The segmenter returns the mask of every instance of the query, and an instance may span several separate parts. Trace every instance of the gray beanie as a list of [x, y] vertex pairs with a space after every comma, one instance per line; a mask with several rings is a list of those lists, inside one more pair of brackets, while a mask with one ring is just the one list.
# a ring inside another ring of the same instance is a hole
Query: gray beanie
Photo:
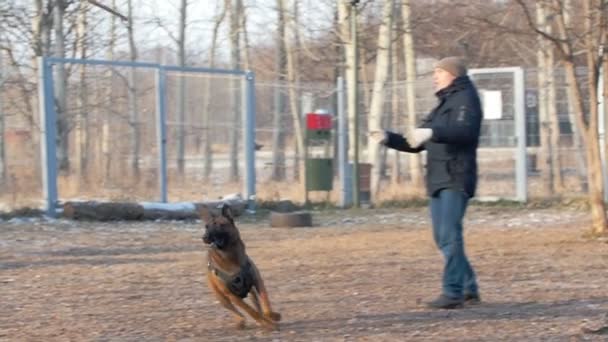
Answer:
[[463, 76], [467, 74], [467, 67], [463, 59], [459, 57], [445, 57], [436, 63], [435, 67], [442, 69], [447, 71], [456, 77]]

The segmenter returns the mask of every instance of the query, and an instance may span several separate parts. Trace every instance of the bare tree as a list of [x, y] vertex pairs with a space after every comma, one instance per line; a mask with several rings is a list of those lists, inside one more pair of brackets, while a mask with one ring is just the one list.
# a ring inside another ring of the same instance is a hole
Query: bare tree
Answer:
[[[576, 120], [576, 114], [574, 109], [575, 97], [572, 86], [567, 85], [568, 111], [569, 113], [568, 118], [572, 131], [573, 148], [575, 152], [577, 164], [577, 170], [579, 186], [582, 191], [587, 192], [588, 190], [588, 185], [585, 172], [586, 168], [586, 159], [584, 153], [582, 153], [583, 149], [583, 143], [579, 128], [577, 127]], [[564, 0], [564, 7], [563, 11], [564, 15], [564, 22], [566, 27], [571, 27], [572, 23], [572, 16], [573, 12], [572, 5], [572, 0]]]
[[[403, 42], [405, 66], [406, 66], [405, 81], [407, 105], [407, 116], [408, 128], [416, 127], [417, 123], [416, 114], [416, 102], [415, 91], [417, 78], [415, 50], [413, 32], [413, 24], [410, 0], [402, 0], [401, 11], [403, 26]], [[418, 190], [423, 188], [422, 166], [420, 154], [413, 153], [409, 155], [409, 170], [413, 187]]]
[[[374, 79], [373, 89], [368, 120], [368, 127], [370, 131], [377, 131], [382, 130], [382, 122], [384, 110], [386, 86], [390, 62], [391, 32], [394, 4], [394, 0], [385, 0], [382, 11], [382, 20], [378, 32], [378, 44], [376, 58], [376, 67]], [[372, 164], [371, 187], [371, 192], [375, 197], [379, 189], [381, 174], [381, 169], [380, 146], [377, 144], [368, 144], [368, 161]]]
[[[338, 4], [338, 9], [339, 35], [343, 44], [345, 67], [344, 73], [345, 73], [347, 95], [348, 101], [347, 100], [348, 122], [348, 131], [349, 141], [352, 142], [355, 136], [359, 132], [356, 132], [354, 123], [358, 105], [358, 103], [352, 100], [357, 98], [355, 79], [353, 79], [351, 72], [348, 71], [358, 67], [355, 62], [356, 60], [356, 56], [350, 46], [353, 42], [350, 32], [350, 27], [349, 23], [350, 15], [357, 15], [355, 11], [351, 11], [351, 7], [347, 1], [340, 1]], [[350, 156], [354, 155], [354, 144], [350, 142], [349, 147], [349, 154]]]
[[[239, 18], [238, 7], [235, 2], [237, 0], [227, 0], [230, 25], [229, 33], [230, 39], [230, 67], [233, 69], [241, 69], [241, 62], [239, 25], [240, 21]], [[229, 133], [230, 155], [230, 180], [234, 182], [238, 181], [239, 175], [238, 150], [238, 146], [240, 131], [236, 129], [231, 129]], [[237, 80], [233, 80], [232, 90], [232, 104], [233, 122], [234, 127], [240, 127], [241, 117], [240, 107], [241, 103], [240, 98], [240, 93], [235, 90], [239, 88], [239, 84]]]
[[[61, 64], [55, 65], [56, 74], [54, 79], [55, 103], [57, 118], [58, 153], [59, 169], [63, 171], [68, 171], [70, 167], [69, 154], [69, 138], [68, 136], [70, 129], [67, 117], [66, 89], [67, 85], [65, 65]], [[64, 24], [64, 13], [67, 5], [65, 0], [55, 0], [53, 11], [54, 43], [54, 53], [55, 57], [61, 58], [65, 57], [65, 40], [63, 22]]]
[[[113, 85], [114, 73], [111, 67], [106, 70], [106, 87], [105, 95], [107, 106], [104, 106], [105, 110], [104, 120], [102, 124], [101, 141], [101, 153], [103, 157], [103, 173], [104, 181], [108, 181], [110, 178], [112, 163], [112, 152], [111, 148], [112, 140], [112, 133], [110, 129], [111, 118], [114, 112], [110, 109], [110, 104], [114, 103]], [[106, 60], [114, 60], [114, 52], [117, 40], [116, 25], [116, 15], [110, 16], [109, 39], [106, 54]], [[112, 0], [112, 9], [116, 9], [116, 0]]]
[[[185, 102], [186, 80], [184, 75], [180, 75], [178, 79], [178, 99], [177, 103], [178, 123], [178, 140], [177, 138], [178, 146], [178, 153], [177, 160], [178, 172], [183, 175], [185, 167]], [[178, 50], [178, 60], [179, 66], [184, 67], [186, 63], [185, 41], [186, 37], [186, 22], [187, 8], [188, 4], [186, 0], [181, 0], [179, 22], [179, 33], [176, 42]]]
[[0, 185], [4, 183], [6, 179], [7, 173], [6, 149], [5, 142], [5, 118], [3, 98], [3, 92], [5, 81], [5, 70], [3, 60], [4, 51], [0, 50]]
[[239, 18], [239, 27], [241, 42], [241, 50], [243, 58], [243, 66], [244, 70], [249, 70], [251, 65], [250, 58], [250, 53], [249, 38], [247, 26], [247, 17], [246, 8], [244, 4], [244, 0], [237, 0], [237, 7]]
[[[213, 167], [212, 168], [213, 156], [210, 124], [211, 102], [211, 80], [207, 77], [204, 83], [203, 112], [203, 136], [204, 146], [203, 150], [204, 158], [204, 176], [207, 180], [211, 174]], [[218, 42], [218, 36], [220, 27], [226, 16], [227, 10], [229, 7], [228, 0], [222, 0], [223, 4], [220, 13], [215, 17], [214, 22], [211, 44], [211, 48], [209, 50], [209, 67], [213, 69], [216, 65], [216, 53]]]
[[278, 26], [276, 36], [276, 44], [277, 46], [275, 56], [276, 80], [278, 84], [274, 89], [273, 136], [273, 143], [272, 148], [273, 154], [271, 179], [275, 181], [284, 180], [286, 171], [285, 162], [285, 135], [281, 126], [283, 120], [281, 120], [285, 107], [285, 97], [282, 91], [281, 85], [285, 83], [285, 76], [287, 72], [286, 39], [285, 11], [282, 0], [276, 0], [277, 8]]
[[[139, 116], [137, 102], [137, 73], [135, 68], [130, 68], [128, 76], [128, 97], [129, 119], [129, 124], [131, 131], [131, 149], [132, 153], [131, 166], [135, 181], [138, 181], [140, 172], [139, 164], [140, 156], [140, 133]], [[138, 53], [135, 40], [133, 13], [133, 0], [128, 0], [127, 4], [128, 8], [127, 19], [127, 30], [129, 46], [129, 57], [132, 62], [136, 61], [138, 57]]]
[[[549, 118], [549, 96], [548, 80], [550, 71], [547, 65], [548, 62], [546, 50], [551, 46], [551, 42], [546, 41], [539, 33], [538, 38], [537, 63], [538, 69], [538, 106], [540, 129], [540, 149], [539, 158], [540, 162], [539, 166], [542, 173], [542, 183], [545, 194], [551, 194], [553, 189], [553, 183], [552, 152], [551, 137], [552, 133]], [[545, 5], [541, 2], [536, 2], [536, 18], [538, 27], [548, 32], [547, 18]]]
[[[304, 164], [302, 157], [304, 154], [304, 139], [300, 109], [298, 103], [299, 98], [298, 93], [298, 85], [299, 81], [297, 72], [298, 68], [298, 60], [295, 51], [298, 51], [298, 27], [294, 24], [297, 16], [295, 11], [293, 16], [287, 16], [287, 21], [285, 37], [285, 41], [287, 65], [287, 78], [289, 94], [289, 100], [295, 132], [296, 146], [294, 176], [298, 179], [300, 170]], [[281, 0], [283, 10], [288, 9], [287, 0]], [[291, 31], [291, 34], [286, 33]]]
[[[603, 199], [604, 185], [600, 155], [598, 128], [598, 91], [599, 71], [608, 52], [601, 48], [607, 43], [608, 15], [606, 8], [607, 4], [605, 0], [582, 0], [582, 12], [584, 27], [582, 31], [570, 26], [566, 26], [564, 2], [553, 0], [550, 4], [555, 7], [557, 34], [551, 34], [536, 25], [525, 1], [521, 0], [515, 0], [524, 11], [529, 27], [555, 46], [564, 65], [573, 96], [576, 116], [576, 122], [583, 135], [587, 165], [587, 174], [590, 185], [589, 190], [589, 201], [591, 208], [592, 230], [593, 234], [606, 234], [608, 222]], [[577, 60], [576, 56], [579, 47], [584, 55], [587, 69], [586, 79], [581, 79], [576, 73]], [[584, 94], [585, 87], [589, 95]]]
[[[391, 92], [391, 112], [392, 120], [390, 124], [387, 124], [387, 127], [398, 127], [401, 125], [400, 114], [400, 96], [398, 84], [399, 84], [399, 53], [400, 51], [398, 41], [395, 41], [391, 46], [391, 63], [390, 63], [392, 87]], [[401, 153], [394, 150], [390, 150], [393, 155], [391, 170], [391, 182], [393, 185], [398, 184], [401, 180], [402, 173], [401, 166]], [[393, 28], [394, 32], [399, 32], [398, 28], [399, 24], [397, 12], [393, 21]], [[394, 7], [401, 6], [401, 3], [396, 2]], [[385, 153], [389, 153], [389, 149], [384, 149]]]
[[[75, 144], [76, 150], [78, 179], [86, 183], [87, 175], [87, 166], [89, 153], [89, 127], [88, 112], [89, 108], [88, 103], [88, 95], [86, 77], [86, 65], [82, 64], [79, 67], [78, 107], [78, 116], [76, 126], [76, 132]], [[77, 34], [76, 41], [78, 57], [84, 60], [87, 56], [87, 26], [88, 2], [82, 1], [79, 4], [79, 14], [76, 34]]]

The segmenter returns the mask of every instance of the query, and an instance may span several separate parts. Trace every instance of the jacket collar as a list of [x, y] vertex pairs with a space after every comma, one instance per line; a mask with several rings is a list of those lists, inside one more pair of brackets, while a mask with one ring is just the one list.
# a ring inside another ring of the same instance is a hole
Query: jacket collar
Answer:
[[448, 86], [442, 89], [435, 93], [435, 94], [439, 99], [443, 99], [452, 94], [459, 91], [469, 87], [471, 84], [470, 77], [466, 76], [461, 76], [457, 78]]

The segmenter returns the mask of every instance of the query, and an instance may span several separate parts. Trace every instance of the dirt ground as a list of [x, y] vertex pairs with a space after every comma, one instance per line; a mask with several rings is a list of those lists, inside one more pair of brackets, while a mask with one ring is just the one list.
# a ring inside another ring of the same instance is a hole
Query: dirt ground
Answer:
[[[249, 254], [256, 262], [266, 282], [274, 308], [284, 316], [278, 332], [265, 332], [249, 318], [245, 330], [236, 330], [231, 316], [215, 300], [205, 284], [206, 262], [200, 223], [170, 222], [110, 223], [31, 220], [11, 220], [0, 224], [0, 340], [7, 341], [438, 341], [608, 341], [608, 242], [583, 238], [582, 226], [588, 221], [586, 213], [572, 210], [471, 207], [466, 223], [467, 253], [478, 274], [483, 304], [453, 311], [429, 310], [423, 304], [437, 295], [440, 287], [442, 260], [432, 241], [426, 209], [384, 209], [315, 213], [315, 228], [270, 228], [267, 219], [256, 222], [240, 222], [239, 226]], [[584, 329], [601, 329], [596, 334]]]

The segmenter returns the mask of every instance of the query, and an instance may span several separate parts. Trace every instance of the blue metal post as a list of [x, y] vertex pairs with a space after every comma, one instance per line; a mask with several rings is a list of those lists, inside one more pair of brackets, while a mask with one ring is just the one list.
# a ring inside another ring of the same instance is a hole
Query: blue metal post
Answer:
[[157, 123], [157, 140], [159, 172], [160, 202], [167, 203], [167, 168], [166, 145], [167, 141], [166, 136], [166, 103], [165, 99], [166, 89], [166, 71], [164, 67], [160, 66], [157, 70], [156, 75], [157, 99], [156, 113]]
[[56, 217], [57, 201], [58, 196], [57, 185], [57, 170], [56, 147], [56, 114], [54, 104], [53, 82], [52, 65], [46, 61], [44, 57], [38, 57], [38, 73], [39, 77], [38, 81], [39, 103], [41, 144], [42, 172], [43, 192], [45, 203], [45, 210], [48, 216], [52, 217]]
[[243, 124], [245, 137], [244, 141], [245, 147], [246, 172], [245, 177], [245, 190], [244, 188], [245, 197], [248, 202], [248, 209], [253, 211], [255, 208], [256, 182], [255, 163], [255, 138], [256, 110], [255, 87], [255, 74], [249, 70], [245, 76], [245, 102], [246, 104], [244, 112]]

